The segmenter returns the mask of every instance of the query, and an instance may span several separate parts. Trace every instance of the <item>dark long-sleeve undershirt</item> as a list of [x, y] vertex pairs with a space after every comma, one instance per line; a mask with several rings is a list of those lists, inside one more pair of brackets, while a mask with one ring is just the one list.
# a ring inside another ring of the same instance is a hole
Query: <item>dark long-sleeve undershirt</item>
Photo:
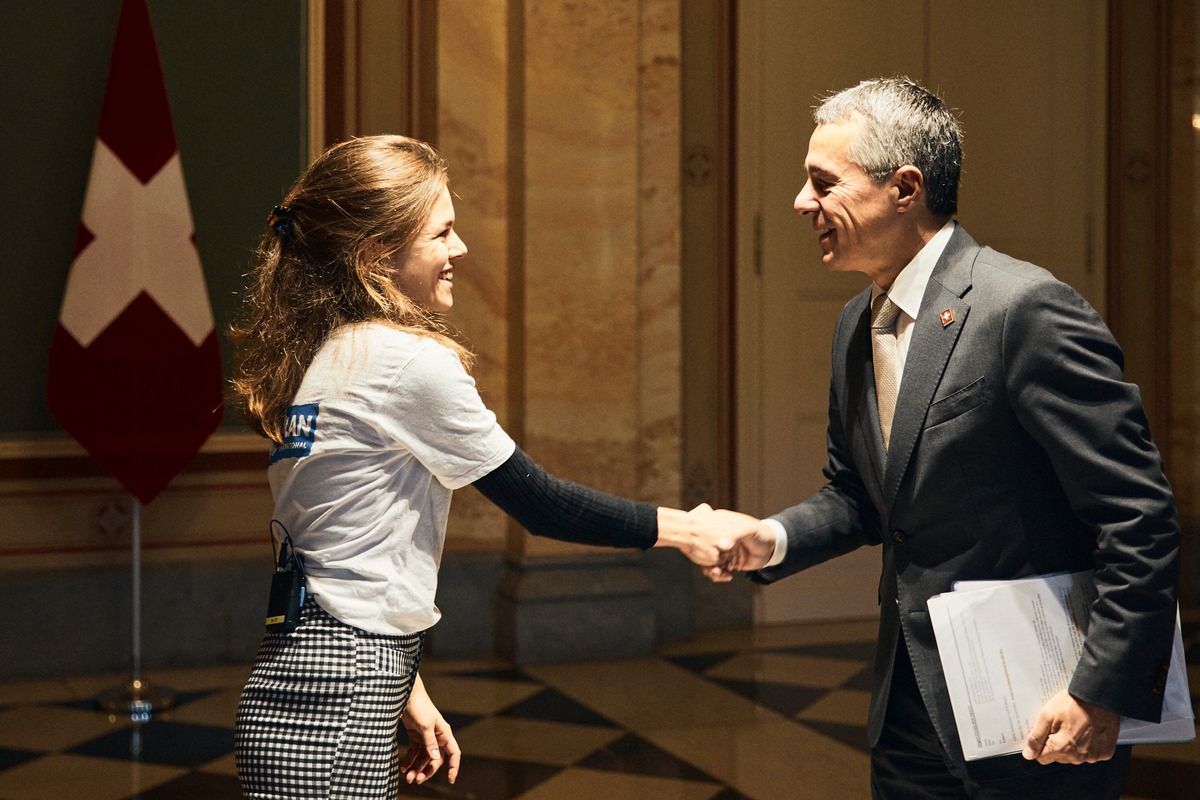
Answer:
[[647, 549], [657, 542], [657, 507], [651, 504], [617, 497], [550, 475], [518, 447], [509, 459], [490, 473], [472, 484], [486, 497], [534, 535], [588, 545]]

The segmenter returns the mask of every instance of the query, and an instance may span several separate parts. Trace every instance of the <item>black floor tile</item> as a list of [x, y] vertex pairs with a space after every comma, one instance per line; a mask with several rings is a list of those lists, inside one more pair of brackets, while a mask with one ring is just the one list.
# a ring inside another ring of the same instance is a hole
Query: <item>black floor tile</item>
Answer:
[[737, 652], [720, 653], [680, 656], [665, 659], [676, 665], [695, 673], [701, 674], [713, 667], [726, 661], [735, 656]]
[[242, 800], [243, 796], [237, 778], [230, 776], [192, 772], [149, 790], [141, 792], [128, 800]]
[[184, 707], [192, 703], [209, 697], [219, 692], [213, 690], [205, 690], [201, 691], [177, 692], [175, 696], [175, 703], [167, 713]]
[[497, 716], [609, 727], [619, 727], [589, 708], [551, 689], [544, 690], [500, 712]]
[[842, 642], [771, 648], [769, 652], [784, 653], [813, 657], [859, 661], [870, 664], [874, 657], [876, 646], [874, 641]]
[[80, 745], [69, 751], [76, 754], [98, 756], [119, 759], [138, 760], [142, 762], [187, 767], [196, 767], [233, 752], [234, 730], [225, 728], [161, 721], [152, 721], [140, 727], [115, 731]]
[[872, 665], [868, 664], [851, 678], [842, 684], [839, 688], [857, 690], [871, 692], [873, 688], [873, 670]]
[[454, 671], [446, 673], [458, 677], [480, 678], [513, 682], [538, 683], [538, 681], [517, 668], [499, 668], [493, 669], [461, 671]]
[[763, 682], [722, 679], [716, 679], [715, 682], [788, 717], [792, 717], [810, 706], [829, 692], [825, 689]]
[[443, 717], [450, 726], [452, 731], [457, 732], [484, 717], [479, 715], [451, 712], [443, 711]]
[[594, 752], [574, 766], [597, 770], [697, 781], [705, 781], [720, 784], [718, 779], [631, 733]]
[[731, 788], [727, 787], [709, 800], [752, 800], [751, 798], [738, 792]]
[[40, 752], [32, 752], [14, 749], [8, 749], [0, 748], [0, 771], [8, 769], [35, 759], [45, 754]]
[[865, 717], [862, 725], [852, 725], [830, 722], [802, 720], [798, 722], [803, 725], [810, 728], [827, 737], [833, 739], [864, 753], [869, 754], [870, 750]]
[[546, 781], [562, 771], [561, 767], [492, 759], [484, 757], [466, 755], [463, 759], [459, 775], [455, 784], [451, 785], [447, 782], [443, 769], [424, 785], [403, 785], [399, 794], [400, 798], [416, 797], [437, 798], [444, 800], [497, 800], [514, 797]]

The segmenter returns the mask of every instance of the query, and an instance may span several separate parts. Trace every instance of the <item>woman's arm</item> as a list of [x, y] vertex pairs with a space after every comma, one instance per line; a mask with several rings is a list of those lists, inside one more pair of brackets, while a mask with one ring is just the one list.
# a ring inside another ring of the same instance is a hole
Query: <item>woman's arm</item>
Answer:
[[724, 553], [743, 532], [739, 527], [740, 521], [717, 515], [705, 508], [697, 514], [621, 498], [549, 475], [518, 447], [508, 460], [473, 484], [486, 497], [535, 535], [583, 544], [624, 548], [675, 547], [701, 566], [711, 566], [722, 562]]
[[450, 727], [429, 697], [418, 672], [415, 678], [405, 711], [402, 716], [402, 723], [408, 733], [409, 743], [406, 755], [400, 767], [408, 784], [420, 784], [434, 775], [443, 763], [447, 763], [447, 776], [449, 783], [453, 784], [458, 774], [461, 752]]

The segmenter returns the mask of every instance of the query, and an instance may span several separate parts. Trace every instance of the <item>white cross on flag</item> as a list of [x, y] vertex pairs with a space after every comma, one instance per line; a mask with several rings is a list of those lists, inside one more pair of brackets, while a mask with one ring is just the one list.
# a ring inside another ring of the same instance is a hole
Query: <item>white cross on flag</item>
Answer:
[[146, 0], [123, 0], [88, 185], [61, 312], [49, 354], [48, 407], [59, 423], [141, 503], [150, 503], [184, 467], [219, 424], [223, 413], [220, 353], [197, 247], [161, 68]]

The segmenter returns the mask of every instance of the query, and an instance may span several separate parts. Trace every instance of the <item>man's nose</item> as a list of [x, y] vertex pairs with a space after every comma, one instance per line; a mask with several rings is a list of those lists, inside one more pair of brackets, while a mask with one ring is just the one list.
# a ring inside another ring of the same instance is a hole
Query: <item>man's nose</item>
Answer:
[[815, 213], [817, 206], [810, 182], [806, 182], [804, 186], [796, 197], [793, 206], [796, 213], [800, 215]]

